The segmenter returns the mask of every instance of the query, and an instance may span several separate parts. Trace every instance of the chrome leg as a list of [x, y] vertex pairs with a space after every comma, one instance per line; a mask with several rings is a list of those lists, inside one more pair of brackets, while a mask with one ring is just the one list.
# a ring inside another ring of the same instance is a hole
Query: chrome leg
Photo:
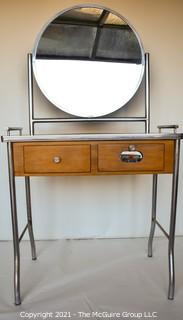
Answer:
[[152, 257], [152, 248], [154, 235], [155, 231], [156, 221], [156, 216], [157, 198], [157, 174], [154, 174], [153, 177], [153, 181], [152, 198], [152, 211], [151, 226], [149, 238], [148, 243], [148, 257]]
[[32, 260], [36, 260], [36, 250], [34, 236], [33, 232], [32, 219], [31, 201], [30, 186], [30, 179], [27, 175], [25, 178], [25, 182], [26, 198], [27, 213], [28, 229], [30, 240], [31, 246]]
[[16, 197], [16, 192], [15, 179], [13, 167], [12, 142], [8, 142], [7, 148], [8, 154], [8, 159], [9, 179], [10, 196], [11, 208], [12, 228], [13, 233], [13, 237], [14, 257], [14, 288], [15, 304], [17, 305], [21, 304], [20, 291], [20, 252], [19, 245], [18, 224], [17, 214]]
[[175, 235], [176, 215], [177, 202], [178, 184], [179, 163], [180, 151], [180, 140], [176, 140], [175, 153], [175, 159], [172, 186], [171, 210], [170, 224], [168, 253], [169, 265], [169, 284], [168, 299], [172, 300], [173, 298], [174, 300], [175, 279], [174, 255], [174, 249]]

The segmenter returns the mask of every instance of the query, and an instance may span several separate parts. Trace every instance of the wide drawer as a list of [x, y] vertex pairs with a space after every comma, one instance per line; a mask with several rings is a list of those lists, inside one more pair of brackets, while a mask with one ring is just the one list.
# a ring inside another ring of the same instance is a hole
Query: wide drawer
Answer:
[[[133, 141], [132, 142], [116, 143], [100, 143], [98, 146], [98, 170], [101, 172], [135, 172], [139, 173], [148, 172], [172, 172], [173, 168], [173, 145], [172, 141], [146, 142], [141, 142], [137, 143]], [[127, 156], [130, 149], [131, 146], [142, 155], [142, 159], [138, 162], [131, 162], [130, 160], [126, 162], [122, 159], [121, 154], [127, 152]]]
[[76, 145], [56, 145], [50, 146], [40, 145], [36, 146], [34, 145], [28, 146], [24, 146], [23, 150], [24, 166], [24, 173], [71, 173], [90, 172], [90, 145]]

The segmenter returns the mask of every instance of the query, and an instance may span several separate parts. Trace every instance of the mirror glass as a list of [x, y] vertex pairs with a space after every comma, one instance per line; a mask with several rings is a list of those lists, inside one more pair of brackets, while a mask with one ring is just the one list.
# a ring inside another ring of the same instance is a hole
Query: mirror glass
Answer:
[[108, 9], [101, 7], [79, 7], [77, 6], [60, 13], [50, 21], [43, 29], [38, 37], [33, 53], [33, 69], [36, 80], [42, 92], [53, 105], [70, 114], [81, 117], [98, 117], [111, 113], [125, 105], [133, 96], [141, 83], [144, 71], [144, 52], [139, 38], [134, 30], [125, 19], [118, 14]]

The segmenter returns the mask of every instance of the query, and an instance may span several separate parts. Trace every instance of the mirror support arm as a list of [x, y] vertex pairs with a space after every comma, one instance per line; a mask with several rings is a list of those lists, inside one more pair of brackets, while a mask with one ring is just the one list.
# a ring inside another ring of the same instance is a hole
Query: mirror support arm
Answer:
[[145, 128], [145, 133], [150, 133], [150, 66], [149, 59], [150, 61], [149, 54], [149, 53], [145, 53], [145, 115], [146, 119]]
[[30, 52], [27, 57], [28, 61], [28, 96], [29, 114], [29, 131], [30, 135], [34, 135], [34, 127], [33, 123], [34, 117], [34, 102], [33, 85], [33, 72], [32, 59], [32, 55]]

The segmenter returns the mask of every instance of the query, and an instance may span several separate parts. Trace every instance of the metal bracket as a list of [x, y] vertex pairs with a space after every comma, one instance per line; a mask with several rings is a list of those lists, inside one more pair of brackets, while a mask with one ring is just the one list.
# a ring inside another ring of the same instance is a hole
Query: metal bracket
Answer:
[[10, 136], [12, 131], [15, 132], [13, 131], [18, 131], [20, 136], [21, 135], [22, 135], [23, 128], [21, 127], [8, 127], [7, 130], [7, 135]]
[[163, 129], [170, 129], [174, 130], [174, 133], [176, 133], [178, 128], [180, 127], [177, 125], [160, 125], [156, 127], [159, 129], [159, 133], [161, 133]]

